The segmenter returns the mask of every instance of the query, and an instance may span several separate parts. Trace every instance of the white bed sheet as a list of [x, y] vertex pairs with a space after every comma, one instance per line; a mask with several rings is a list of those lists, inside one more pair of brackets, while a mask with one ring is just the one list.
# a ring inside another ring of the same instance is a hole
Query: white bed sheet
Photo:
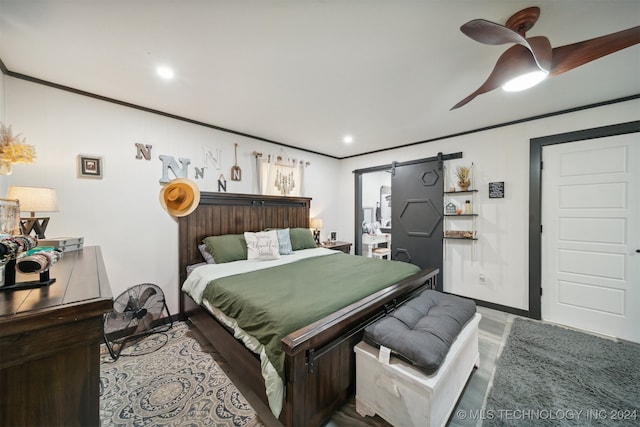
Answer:
[[221, 264], [204, 264], [193, 269], [182, 286], [182, 290], [192, 297], [197, 303], [202, 305], [222, 323], [234, 331], [234, 337], [242, 341], [245, 346], [260, 357], [262, 375], [265, 381], [266, 393], [270, 409], [276, 418], [280, 415], [284, 399], [284, 383], [267, 356], [264, 346], [255, 338], [239, 327], [236, 320], [227, 316], [223, 312], [216, 308], [214, 303], [203, 299], [203, 293], [208, 283], [212, 280], [219, 278], [254, 271], [286, 264], [312, 257], [334, 254], [337, 252], [326, 248], [314, 248], [297, 251], [290, 255], [286, 255], [274, 260], [258, 261], [250, 261], [244, 260]]

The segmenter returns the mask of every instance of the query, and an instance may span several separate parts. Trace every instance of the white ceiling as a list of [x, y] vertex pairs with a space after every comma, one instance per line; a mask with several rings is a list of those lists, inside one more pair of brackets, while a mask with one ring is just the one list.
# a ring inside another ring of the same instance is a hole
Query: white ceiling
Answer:
[[[470, 19], [481, 18], [502, 24], [514, 13], [528, 6], [540, 6], [541, 18], [526, 35], [546, 35], [554, 47], [583, 40], [640, 25], [640, 0], [421, 0], [206, 0], [0, 0], [0, 59], [9, 71], [285, 144], [340, 158], [430, 139], [640, 93], [640, 44], [620, 51], [553, 78], [528, 91], [511, 94], [498, 90], [480, 96], [459, 110], [448, 110], [483, 83], [505, 46], [489, 46], [470, 40], [458, 28]], [[161, 63], [175, 68], [176, 78], [169, 82], [158, 79], [154, 70]], [[341, 141], [345, 133], [353, 136], [354, 142], [348, 146]]]

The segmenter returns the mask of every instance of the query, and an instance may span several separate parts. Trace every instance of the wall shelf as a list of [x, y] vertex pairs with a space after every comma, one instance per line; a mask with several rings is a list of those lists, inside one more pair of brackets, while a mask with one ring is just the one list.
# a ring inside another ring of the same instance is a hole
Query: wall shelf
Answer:
[[446, 236], [442, 238], [446, 240], [467, 240], [474, 241], [478, 240], [478, 238], [460, 237], [446, 237]]
[[[444, 214], [443, 229], [444, 252], [446, 258], [447, 248], [447, 242], [456, 241], [451, 244], [460, 244], [459, 241], [465, 241], [473, 243], [478, 240], [477, 231], [477, 217], [476, 194], [480, 191], [476, 188], [471, 188], [466, 190], [446, 191], [443, 192], [443, 210]], [[465, 201], [469, 201], [471, 205], [471, 213], [464, 213]], [[475, 244], [471, 244], [472, 252], [471, 257], [474, 258]], [[475, 185], [475, 179], [472, 175], [471, 183]], [[454, 189], [455, 185], [451, 185], [450, 189]]]
[[450, 191], [444, 191], [444, 194], [447, 195], [461, 194], [470, 193], [476, 193], [480, 190], [476, 189], [470, 189], [472, 190], [468, 190]]

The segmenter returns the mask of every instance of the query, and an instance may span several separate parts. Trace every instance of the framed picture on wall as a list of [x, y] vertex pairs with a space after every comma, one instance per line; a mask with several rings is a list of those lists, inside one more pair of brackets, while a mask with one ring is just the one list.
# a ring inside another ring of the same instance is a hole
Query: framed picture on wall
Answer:
[[78, 177], [83, 178], [87, 178], [102, 179], [103, 173], [103, 166], [102, 157], [98, 156], [82, 155], [78, 155]]

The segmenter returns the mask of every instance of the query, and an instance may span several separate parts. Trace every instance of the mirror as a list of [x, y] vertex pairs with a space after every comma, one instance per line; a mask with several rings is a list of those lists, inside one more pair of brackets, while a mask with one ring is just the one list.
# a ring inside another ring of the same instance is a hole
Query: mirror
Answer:
[[[382, 185], [380, 188], [380, 199], [379, 203], [380, 209], [379, 216], [376, 210], [376, 220], [379, 222], [384, 233], [391, 233], [391, 185]], [[391, 177], [389, 173], [389, 183], [391, 179]]]
[[356, 206], [361, 207], [356, 211], [355, 244], [355, 250], [355, 255], [370, 254], [370, 239], [363, 240], [363, 235], [367, 230], [378, 229], [382, 233], [391, 233], [391, 166], [387, 165], [365, 170], [355, 171], [356, 181]]

